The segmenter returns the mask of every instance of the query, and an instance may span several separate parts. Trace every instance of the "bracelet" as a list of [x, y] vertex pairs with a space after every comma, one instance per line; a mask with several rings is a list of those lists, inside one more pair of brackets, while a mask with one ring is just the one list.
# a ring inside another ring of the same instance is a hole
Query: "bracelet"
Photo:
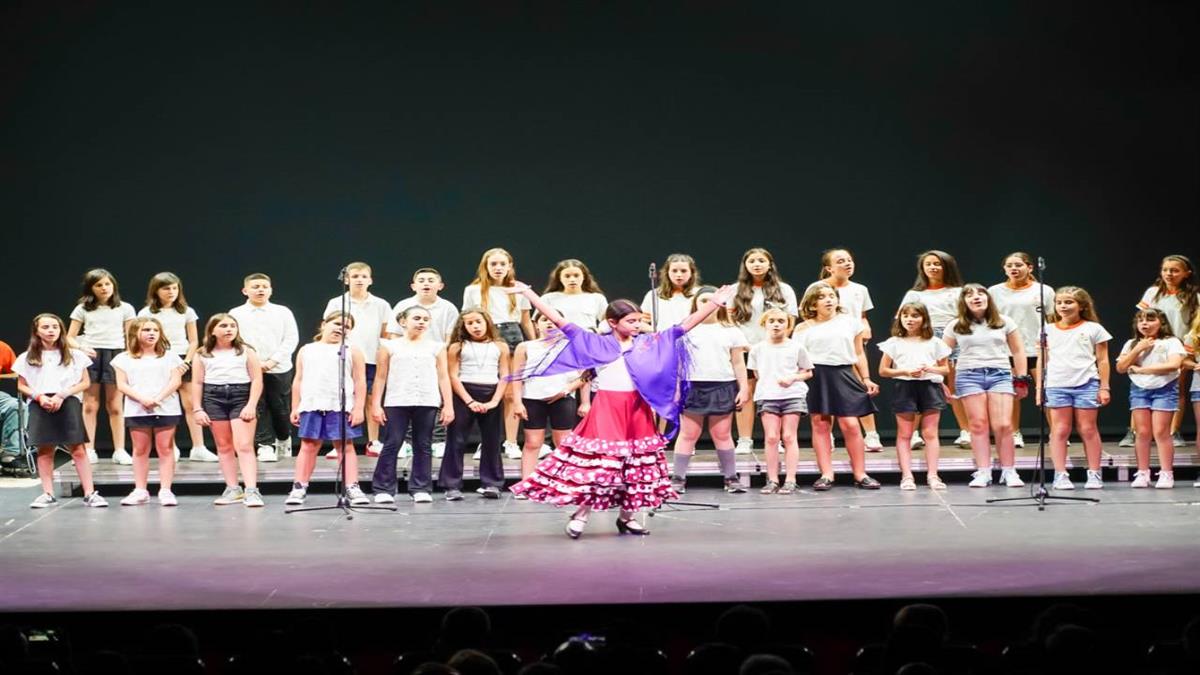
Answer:
[[202, 408], [198, 408], [191, 411], [195, 414], [196, 413], [204, 412], [204, 409]]

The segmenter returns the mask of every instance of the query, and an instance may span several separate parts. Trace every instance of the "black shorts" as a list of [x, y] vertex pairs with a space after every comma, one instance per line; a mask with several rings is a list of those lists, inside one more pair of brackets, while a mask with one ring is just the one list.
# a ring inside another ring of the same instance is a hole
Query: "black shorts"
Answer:
[[578, 423], [576, 400], [571, 396], [565, 396], [550, 403], [539, 399], [521, 399], [527, 411], [528, 418], [524, 426], [529, 429], [544, 430], [548, 421], [553, 431], [572, 430]]
[[683, 412], [687, 414], [697, 416], [706, 416], [710, 415], [719, 416], [731, 414], [736, 410], [736, 399], [738, 392], [738, 385], [736, 381], [691, 381]]
[[34, 401], [30, 401], [28, 407], [28, 444], [33, 447], [53, 445], [73, 446], [88, 443], [88, 438], [83, 422], [81, 401], [74, 396], [68, 396], [63, 402], [58, 411], [52, 413], [45, 410]]
[[120, 349], [98, 348], [93, 348], [97, 355], [92, 358], [92, 364], [87, 369], [91, 384], [116, 384], [115, 372], [111, 364], [113, 359], [124, 350]]
[[146, 416], [134, 416], [124, 418], [125, 424], [128, 429], [154, 429], [168, 427], [175, 428], [184, 417], [181, 415], [148, 415]]
[[238, 418], [242, 410], [248, 404], [250, 387], [250, 383], [236, 384], [213, 384], [205, 383], [203, 387], [201, 406], [212, 421], [226, 421]]
[[525, 341], [525, 337], [520, 323], [516, 322], [497, 323], [496, 326], [501, 338], [509, 347], [510, 358], [515, 351], [517, 347], [521, 342]]
[[892, 403], [893, 413], [918, 413], [944, 410], [946, 404], [942, 384], [924, 380], [895, 380], [896, 385]]

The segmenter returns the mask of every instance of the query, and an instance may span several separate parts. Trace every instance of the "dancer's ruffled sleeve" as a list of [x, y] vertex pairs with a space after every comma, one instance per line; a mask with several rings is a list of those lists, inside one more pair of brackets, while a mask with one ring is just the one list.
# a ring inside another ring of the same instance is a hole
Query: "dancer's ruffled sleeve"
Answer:
[[536, 362], [527, 363], [522, 372], [513, 374], [509, 379], [520, 380], [572, 371], [585, 370], [608, 364], [621, 357], [620, 346], [612, 335], [598, 335], [573, 324], [566, 324], [560, 330], [546, 340], [550, 347], [543, 357]]
[[625, 356], [627, 369], [639, 393], [659, 416], [669, 422], [666, 431], [667, 438], [673, 438], [677, 431], [679, 417], [689, 389], [687, 375], [690, 368], [689, 352], [681, 339], [687, 331], [677, 325], [659, 332], [641, 335], [636, 339], [633, 348]]

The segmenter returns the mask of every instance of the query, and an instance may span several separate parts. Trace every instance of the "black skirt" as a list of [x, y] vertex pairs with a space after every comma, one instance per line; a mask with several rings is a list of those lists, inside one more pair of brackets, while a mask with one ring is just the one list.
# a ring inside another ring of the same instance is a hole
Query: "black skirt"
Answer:
[[54, 445], [70, 446], [88, 443], [88, 437], [83, 422], [81, 402], [74, 395], [65, 399], [57, 412], [48, 412], [35, 402], [31, 401], [29, 407], [28, 431], [29, 445], [35, 447]]
[[808, 381], [808, 391], [807, 398], [809, 414], [814, 415], [820, 414], [841, 417], [860, 417], [876, 413], [876, 408], [864, 386], [855, 373], [852, 365], [837, 366], [814, 365], [813, 377]]
[[738, 385], [736, 381], [691, 381], [683, 412], [692, 415], [725, 415], [733, 413], [736, 407], [736, 398], [738, 391]]

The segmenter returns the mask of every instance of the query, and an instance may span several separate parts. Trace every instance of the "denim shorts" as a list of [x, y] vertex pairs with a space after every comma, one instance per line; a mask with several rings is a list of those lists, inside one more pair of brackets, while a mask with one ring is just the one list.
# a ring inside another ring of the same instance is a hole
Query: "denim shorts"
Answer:
[[251, 385], [247, 383], [237, 384], [218, 384], [204, 383], [202, 391], [201, 406], [211, 421], [229, 421], [238, 418], [248, 402]]
[[1190, 393], [1190, 398], [1191, 402], [1200, 402], [1200, 390], [1192, 390]]
[[1178, 383], [1172, 382], [1164, 386], [1156, 389], [1144, 389], [1134, 384], [1130, 384], [1130, 410], [1147, 409], [1154, 411], [1173, 412], [1178, 408], [1179, 400]]
[[1015, 395], [1012, 371], [1007, 368], [975, 368], [957, 371], [955, 381], [955, 395], [959, 398], [982, 393], [1002, 394]]
[[1100, 387], [1099, 379], [1092, 379], [1085, 383], [1074, 387], [1048, 387], [1045, 391], [1045, 407], [1051, 408], [1097, 409], [1101, 407], [1098, 398]]
[[373, 393], [373, 385], [377, 369], [377, 364], [365, 364], [366, 389], [368, 394]]
[[[949, 364], [955, 364], [959, 358], [960, 349], [956, 340], [956, 344], [952, 349], [951, 353], [948, 358]], [[944, 327], [939, 327], [933, 329], [934, 335], [937, 339], [941, 339], [944, 334]]]

